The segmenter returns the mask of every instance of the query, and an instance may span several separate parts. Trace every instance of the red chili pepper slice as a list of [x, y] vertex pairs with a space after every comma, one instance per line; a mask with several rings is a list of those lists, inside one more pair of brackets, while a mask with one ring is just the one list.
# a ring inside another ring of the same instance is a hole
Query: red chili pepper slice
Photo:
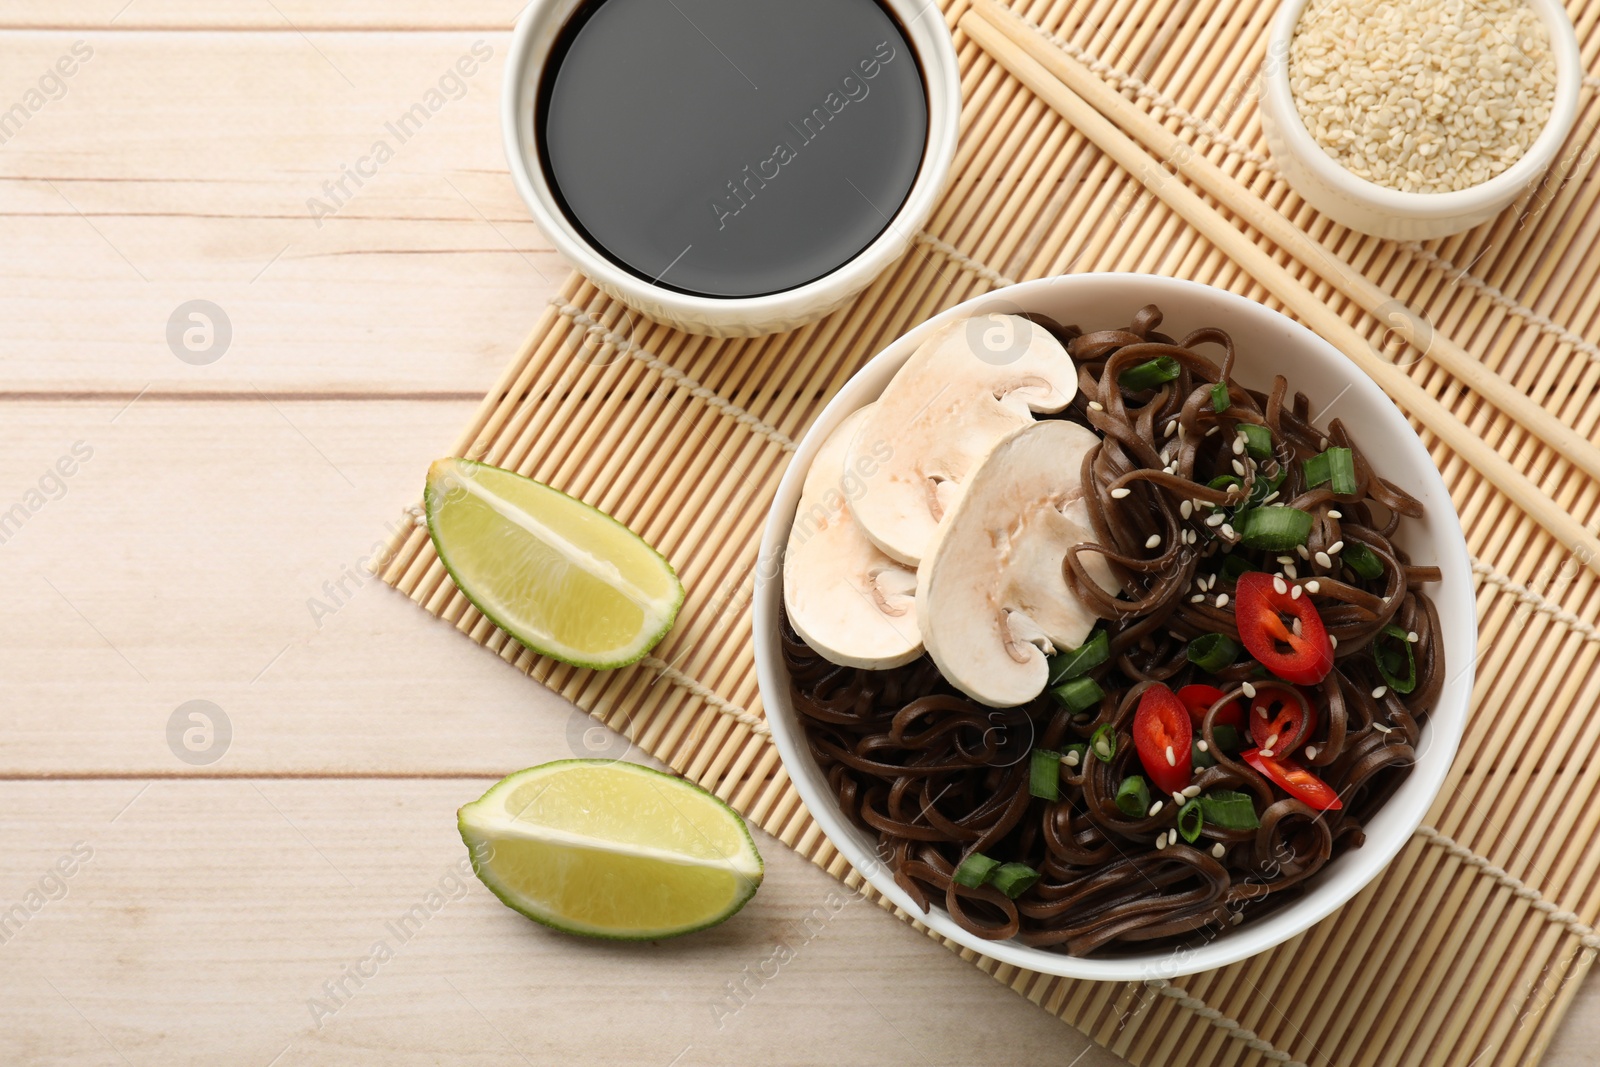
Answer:
[[1257, 694], [1252, 700], [1249, 719], [1251, 737], [1257, 746], [1274, 754], [1286, 754], [1296, 751], [1309, 740], [1320, 721], [1315, 704], [1302, 693], [1292, 687], [1268, 684], [1259, 686]]
[[1294, 798], [1317, 810], [1340, 810], [1343, 804], [1335, 790], [1292, 758], [1285, 756], [1264, 757], [1259, 749], [1252, 749], [1241, 753], [1241, 758], [1250, 766], [1270, 779]]
[[[1235, 615], [1242, 642], [1252, 656], [1280, 679], [1302, 685], [1314, 685], [1321, 682], [1333, 667], [1333, 650], [1320, 616], [1306, 595], [1295, 599], [1289, 592], [1278, 593], [1276, 584], [1284, 580], [1261, 572], [1249, 572], [1239, 578], [1236, 586]], [[1299, 620], [1301, 633], [1296, 634], [1285, 624], [1281, 616], [1287, 614]], [[1279, 650], [1282, 645], [1288, 645], [1288, 651]]]
[[[1223, 691], [1213, 686], [1202, 684], [1191, 684], [1180, 688], [1175, 695], [1188, 710], [1194, 728], [1198, 731], [1208, 710], [1225, 696]], [[1237, 699], [1219, 709], [1214, 724], [1232, 726], [1242, 731], [1244, 727], [1244, 708]]]
[[1146, 772], [1158, 788], [1168, 794], [1180, 791], [1189, 785], [1192, 772], [1192, 751], [1193, 728], [1187, 709], [1166, 685], [1154, 684], [1143, 692], [1133, 720], [1132, 734], [1138, 754]]

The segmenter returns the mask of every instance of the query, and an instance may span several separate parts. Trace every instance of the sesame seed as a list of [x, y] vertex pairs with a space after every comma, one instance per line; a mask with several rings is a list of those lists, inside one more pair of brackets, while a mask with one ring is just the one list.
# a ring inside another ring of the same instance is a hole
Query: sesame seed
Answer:
[[1164, 850], [1167, 846], [1166, 832], [1164, 831], [1158, 835], [1155, 842], [1155, 846], [1157, 850]]
[[1176, 761], [1173, 746], [1169, 745], [1166, 748], [1165, 755], [1169, 766], [1176, 766]]
[[1378, 700], [1383, 699], [1387, 692], [1387, 687], [1380, 685], [1372, 690], [1371, 695], [1373, 699]]
[[1061, 757], [1060, 762], [1069, 767], [1076, 767], [1079, 763], [1079, 756], [1077, 752], [1073, 751], [1069, 751]]
[[1225, 522], [1220, 528], [1220, 533], [1225, 537], [1231, 539], [1235, 536], [1234, 528], [1229, 524]]
[[1335, 635], [1329, 634], [1330, 646], [1336, 650], [1338, 646], [1338, 639]]
[[1151, 806], [1148, 812], [1148, 816], [1152, 817], [1158, 814], [1163, 809], [1164, 805], [1164, 801], [1156, 800]]
[[1243, 455], [1246, 447], [1246, 437], [1241, 433], [1234, 440], [1232, 448], [1234, 455]]
[[1203, 739], [1197, 742], [1197, 747], [1199, 751], [1204, 753], [1209, 751], [1209, 744]]
[[1178, 424], [1175, 420], [1168, 423], [1163, 436], [1171, 438], [1173, 436], [1178, 428]]
[[1392, 734], [1394, 732], [1392, 728], [1383, 724], [1374, 722], [1372, 727], [1377, 731], [1386, 735]]
[[1235, 459], [1230, 462], [1235, 474], [1242, 477], [1246, 474], [1244, 465], [1240, 460]]
[[1302, 594], [1302, 589], [1299, 585], [1295, 585], [1290, 591], [1291, 600], [1298, 600]]
[[1289, 578], [1294, 579], [1298, 577], [1297, 569], [1294, 563], [1284, 564], [1284, 572]]
[[1215, 527], [1219, 526], [1226, 521], [1226, 517], [1225, 513], [1219, 511], [1212, 514], [1205, 519], [1205, 524], [1211, 527]]
[[1228, 604], [1230, 599], [1227, 593], [1222, 593], [1217, 596], [1216, 605], [1219, 608], [1225, 608]]
[[1206, 597], [1202, 594], [1195, 594], [1190, 597], [1190, 603], [1203, 603]]
[[1409, 631], [1406, 635], [1407, 642], [1413, 644], [1418, 643], [1420, 639], [1418, 634], [1414, 631]]
[[1182, 791], [1174, 791], [1172, 795], [1175, 805], [1180, 806], [1184, 803], [1185, 797]]
[[1214, 425], [1206, 431], [1204, 436], [1209, 437], [1217, 433], [1222, 427]]
[[[1244, 695], [1248, 698], [1254, 698], [1257, 694], [1256, 689], [1252, 683], [1246, 681], [1241, 684], [1241, 689]], [[1265, 714], [1264, 709], [1262, 714]]]
[[1089, 408], [1096, 411], [1105, 411], [1104, 406], [1100, 403], [1096, 401], [1091, 401], [1087, 404]]
[[1321, 567], [1327, 569], [1331, 569], [1332, 565], [1332, 561], [1328, 553], [1319, 550], [1315, 555], [1315, 561]]
[[1218, 859], [1222, 859], [1226, 854], [1226, 848], [1221, 842], [1217, 842], [1213, 847], [1211, 851], [1213, 856]]
[[1326, 436], [1319, 439], [1319, 448], [1325, 451], [1329, 448], [1329, 440]]
[[1274, 490], [1263, 499], [1263, 504], [1268, 504], [1279, 498], [1280, 494], [1278, 490]]
[[1331, 508], [1327, 513], [1327, 517], [1334, 519], [1340, 519], [1343, 517], [1341, 512]]
[[1280, 555], [1276, 557], [1276, 562], [1282, 565], [1288, 565], [1293, 562], [1293, 558], [1285, 555]]
[[1280, 595], [1287, 594], [1288, 590], [1284, 580], [1280, 577], [1275, 577], [1273, 580], [1274, 591]]
[[1302, 626], [1301, 621], [1297, 616], [1292, 623], [1292, 627], [1294, 634], [1298, 636], [1301, 635]]
[[1244, 918], [1244, 913], [1241, 911], [1233, 913], [1229, 923], [1232, 925], [1238, 925], [1242, 923]]
[[1392, 595], [1386, 595], [1382, 597], [1382, 602], [1386, 604], [1390, 603], [1392, 599]]
[[1182, 531], [1182, 537], [1183, 543], [1192, 545], [1197, 542], [1197, 536], [1195, 531], [1186, 529]]
[[1275, 755], [1274, 750], [1268, 747], [1260, 748], [1259, 754], [1264, 757], [1271, 757]]
[[1197, 785], [1190, 784], [1181, 791], [1181, 795], [1188, 800], [1198, 796], [1202, 789]]
[[1158, 534], [1152, 534], [1145, 542], [1146, 549], [1153, 549], [1159, 546], [1161, 542], [1161, 536]]
[[1307, 592], [1314, 595], [1320, 592], [1320, 583], [1314, 579], [1305, 583], [1304, 587]]
[[1306, 546], [1302, 545], [1296, 546], [1296, 551], [1302, 560], [1309, 560], [1310, 558], [1309, 552]]
[[1332, 544], [1327, 551], [1330, 556], [1335, 555], [1342, 551], [1344, 544], [1343, 540], [1339, 540]]
[[1304, 751], [1305, 755], [1308, 760], [1314, 760], [1317, 756], [1319, 750], [1313, 746], [1307, 746]]
[[1131, 495], [1131, 489], [1124, 487], [1119, 487], [1111, 490], [1110, 495], [1113, 499], [1125, 499]]
[[1193, 512], [1193, 506], [1192, 502], [1186, 499], [1179, 504], [1179, 512], [1181, 517], [1186, 520], [1190, 518]]
[[1269, 750], [1275, 746], [1279, 739], [1280, 735], [1277, 733], [1272, 733], [1266, 741], [1263, 746], [1264, 749]]

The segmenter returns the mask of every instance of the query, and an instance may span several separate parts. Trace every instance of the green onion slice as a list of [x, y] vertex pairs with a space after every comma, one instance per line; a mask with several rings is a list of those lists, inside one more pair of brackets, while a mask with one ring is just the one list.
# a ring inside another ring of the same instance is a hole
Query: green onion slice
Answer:
[[1071, 679], [1051, 690], [1053, 696], [1061, 703], [1072, 710], [1078, 712], [1085, 711], [1098, 705], [1104, 698], [1105, 694], [1101, 686], [1091, 677], [1085, 676]]
[[1231, 487], [1243, 485], [1242, 480], [1236, 476], [1229, 474], [1222, 474], [1212, 479], [1207, 483], [1209, 488], [1216, 490], [1225, 490]]
[[1235, 582], [1246, 573], [1248, 573], [1254, 569], [1247, 560], [1238, 555], [1229, 555], [1224, 558], [1221, 570], [1223, 577], [1230, 582]]
[[1090, 739], [1089, 750], [1100, 760], [1107, 763], [1111, 762], [1115, 755], [1117, 743], [1116, 734], [1111, 724], [1105, 723], [1095, 730]]
[[1212, 728], [1212, 738], [1216, 747], [1226, 752], [1238, 751], [1241, 747], [1241, 738], [1237, 729], [1231, 725], [1223, 724], [1214, 724]]
[[1227, 411], [1231, 403], [1229, 389], [1226, 382], [1219, 382], [1212, 386], [1211, 397], [1213, 411], [1220, 414]]
[[1052, 801], [1059, 800], [1061, 757], [1059, 752], [1043, 749], [1035, 749], [1031, 754], [1029, 789], [1033, 796]]
[[1221, 829], [1236, 830], [1256, 830], [1260, 824], [1251, 797], [1244, 793], [1231, 790], [1213, 790], [1197, 798], [1204, 822]]
[[1373, 641], [1374, 656], [1379, 673], [1390, 688], [1397, 693], [1403, 695], [1413, 692], [1418, 682], [1413, 651], [1405, 630], [1391, 624], [1384, 627]]
[[1243, 544], [1250, 548], [1272, 551], [1285, 551], [1306, 543], [1313, 521], [1312, 514], [1301, 510], [1282, 506], [1268, 506], [1254, 509], [1245, 514], [1240, 523], [1239, 531]]
[[1322, 453], [1304, 462], [1304, 471], [1308, 488], [1327, 482], [1335, 495], [1349, 495], [1357, 492], [1357, 487], [1352, 449], [1331, 446]]
[[1024, 863], [1005, 863], [991, 876], [990, 880], [994, 886], [1009, 897], [1015, 899], [1039, 880], [1040, 876], [1039, 872]]
[[1374, 579], [1382, 576], [1384, 569], [1381, 558], [1366, 546], [1357, 542], [1348, 542], [1341, 555], [1344, 564], [1362, 579]]
[[956, 869], [953, 878], [956, 883], [971, 888], [977, 888], [985, 883], [1000, 865], [998, 861], [977, 851], [967, 856]]
[[1063, 682], [1080, 676], [1108, 661], [1110, 657], [1108, 636], [1105, 630], [1099, 629], [1079, 648], [1059, 652], [1048, 660], [1048, 685], [1052, 687], [1059, 685]]
[[1119, 374], [1118, 382], [1125, 390], [1135, 393], [1155, 388], [1179, 377], [1181, 369], [1177, 360], [1170, 356], [1163, 356], [1131, 367]]
[[1215, 673], [1232, 664], [1239, 654], [1240, 646], [1225, 634], [1219, 633], [1208, 633], [1200, 636], [1189, 643], [1186, 654], [1189, 661], [1207, 673]]
[[1248, 454], [1257, 459], [1266, 459], [1272, 456], [1272, 443], [1271, 432], [1266, 426], [1249, 423], [1240, 423], [1237, 429], [1245, 435], [1246, 450]]
[[1143, 818], [1147, 816], [1150, 806], [1150, 793], [1144, 778], [1140, 776], [1131, 776], [1124, 779], [1118, 788], [1114, 798], [1115, 805], [1122, 813], [1132, 818]]
[[1193, 843], [1199, 839], [1205, 821], [1203, 810], [1199, 798], [1194, 798], [1185, 803], [1178, 813], [1177, 822], [1179, 832], [1186, 841]]

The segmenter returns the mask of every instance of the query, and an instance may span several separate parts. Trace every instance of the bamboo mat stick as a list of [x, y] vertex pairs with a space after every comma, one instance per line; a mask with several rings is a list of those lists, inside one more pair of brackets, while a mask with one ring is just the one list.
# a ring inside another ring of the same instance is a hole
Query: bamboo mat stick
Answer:
[[973, 10], [1125, 133], [1138, 140], [1280, 248], [1289, 253], [1440, 366], [1499, 408], [1594, 478], [1600, 479], [1600, 450], [1451, 339], [1432, 328], [1427, 320], [1321, 243], [1313, 239], [1148, 114], [1125, 99], [1104, 80], [1040, 36], [993, 0], [975, 0]]
[[1305, 324], [1333, 344], [1383, 388], [1386, 393], [1590, 567], [1600, 574], [1600, 540], [1460, 421], [1445, 406], [1373, 350], [1368, 341], [1214, 208], [1169, 174], [1159, 162], [1017, 44], [992, 19], [1010, 20], [983, 0], [961, 20], [960, 28], [1017, 78], [1144, 185], [1288, 307]]

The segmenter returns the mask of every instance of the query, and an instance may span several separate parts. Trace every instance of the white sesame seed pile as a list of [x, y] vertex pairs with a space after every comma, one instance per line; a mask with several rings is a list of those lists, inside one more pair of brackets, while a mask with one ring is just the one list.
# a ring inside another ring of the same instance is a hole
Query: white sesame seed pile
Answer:
[[1509, 168], [1527, 150], [1549, 120], [1557, 74], [1545, 24], [1523, 0], [1314, 0], [1302, 15], [1290, 48], [1290, 85], [1299, 113], [1314, 139], [1330, 157], [1361, 178], [1405, 192], [1449, 192], [1479, 184]]

